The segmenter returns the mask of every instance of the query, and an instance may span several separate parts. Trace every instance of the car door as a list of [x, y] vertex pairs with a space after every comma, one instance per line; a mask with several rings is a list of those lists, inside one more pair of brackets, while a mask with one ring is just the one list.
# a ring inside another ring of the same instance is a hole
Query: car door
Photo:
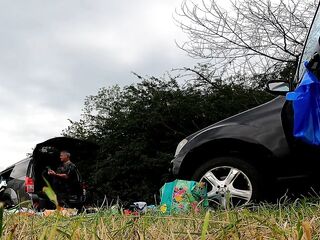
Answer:
[[[313, 174], [317, 172], [318, 167], [320, 167], [320, 147], [310, 145], [298, 140], [293, 137], [293, 132], [294, 118], [292, 102], [290, 101], [286, 101], [282, 110], [282, 121], [285, 134], [292, 153], [289, 160], [288, 164], [292, 163], [293, 166], [289, 167], [295, 169], [297, 174], [309, 176], [315, 175]], [[303, 77], [306, 70], [304, 63], [306, 61], [310, 61], [315, 55], [320, 53], [320, 16], [319, 5], [309, 31], [297, 70], [297, 72], [294, 81], [292, 82], [291, 91], [293, 86], [298, 86]], [[320, 76], [320, 72], [315, 72], [316, 75]]]

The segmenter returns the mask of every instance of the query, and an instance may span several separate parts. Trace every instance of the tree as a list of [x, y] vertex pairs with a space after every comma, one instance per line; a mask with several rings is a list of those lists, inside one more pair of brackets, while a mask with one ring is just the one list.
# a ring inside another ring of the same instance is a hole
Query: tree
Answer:
[[198, 85], [196, 74], [193, 81], [181, 85], [180, 77], [173, 77], [169, 75], [164, 79], [152, 77], [146, 78], [138, 76], [142, 81], [138, 84], [127, 86], [122, 89], [116, 86], [107, 88], [101, 88], [97, 94], [86, 98], [84, 109], [80, 121], [71, 122], [70, 126], [64, 131], [64, 135], [95, 141], [100, 147], [100, 152], [97, 164], [87, 169], [91, 174], [89, 182], [97, 187], [97, 191], [107, 195], [109, 199], [120, 197], [120, 199], [130, 201], [145, 200], [153, 203], [153, 195], [158, 193], [161, 186], [167, 178], [169, 164], [174, 154], [175, 149], [179, 141], [188, 135], [200, 129], [229, 116], [267, 101], [272, 97], [261, 90], [254, 90], [239, 84], [227, 84], [217, 79], [214, 84]]
[[275, 74], [279, 74], [285, 69], [289, 78], [293, 73], [297, 65], [303, 46], [304, 41], [318, 3], [314, 0], [280, 0], [276, 1], [266, 0], [230, 0], [228, 10], [223, 9], [221, 2], [225, 4], [227, 1], [203, 0], [194, 2], [191, 0], [186, 0], [182, 3], [180, 11], [177, 11], [175, 18], [180, 27], [188, 35], [188, 40], [179, 46], [191, 56], [209, 61], [215, 69], [218, 69], [220, 75], [227, 74], [266, 74], [270, 73]]

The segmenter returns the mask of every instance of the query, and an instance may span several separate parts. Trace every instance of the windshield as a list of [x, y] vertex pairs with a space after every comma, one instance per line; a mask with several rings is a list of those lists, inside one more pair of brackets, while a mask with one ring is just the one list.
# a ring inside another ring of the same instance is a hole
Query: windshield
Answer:
[[300, 64], [298, 73], [298, 77], [297, 81], [300, 81], [302, 77], [305, 70], [304, 64], [303, 64], [305, 61], [310, 59], [316, 52], [320, 52], [319, 40], [320, 34], [320, 18], [319, 5], [317, 11], [317, 12], [312, 24], [310, 31], [308, 35], [308, 38], [305, 44], [305, 46], [302, 57], [300, 61]]

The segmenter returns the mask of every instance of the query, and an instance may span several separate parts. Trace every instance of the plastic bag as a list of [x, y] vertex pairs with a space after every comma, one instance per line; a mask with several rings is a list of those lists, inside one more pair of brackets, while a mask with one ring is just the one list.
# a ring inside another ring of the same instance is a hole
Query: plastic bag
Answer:
[[[301, 82], [294, 92], [287, 93], [286, 100], [293, 101], [294, 119], [294, 124], [293, 135], [294, 137], [312, 145], [320, 146], [320, 83], [317, 77], [313, 73], [312, 71], [306, 68], [306, 71]], [[306, 61], [305, 66], [308, 64]]]
[[160, 189], [160, 196], [161, 198], [160, 209], [162, 213], [169, 213], [169, 214], [173, 212], [177, 213], [182, 212], [186, 212], [192, 210], [196, 212], [200, 210], [200, 207], [204, 207], [208, 206], [207, 191], [206, 184], [202, 182], [189, 181], [185, 180], [175, 180], [175, 181], [167, 183]]

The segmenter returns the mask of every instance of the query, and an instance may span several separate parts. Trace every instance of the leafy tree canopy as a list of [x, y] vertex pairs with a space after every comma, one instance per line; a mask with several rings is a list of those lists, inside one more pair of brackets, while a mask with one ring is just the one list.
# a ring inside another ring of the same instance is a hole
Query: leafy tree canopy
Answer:
[[[148, 200], [152, 202], [153, 195], [158, 193], [159, 189], [167, 178], [169, 165], [179, 141], [188, 135], [198, 130], [222, 119], [267, 101], [272, 97], [263, 91], [246, 87], [241, 78], [224, 83], [219, 78], [208, 83], [196, 81], [185, 82], [181, 80], [182, 76], [167, 76], [163, 78], [150, 77], [146, 78], [139, 76], [141, 83], [124, 87], [115, 86], [100, 89], [97, 94], [86, 98], [82, 116], [80, 121], [72, 122], [70, 126], [64, 130], [64, 135], [93, 141], [99, 144], [101, 148], [100, 155], [96, 163], [92, 163], [91, 167], [84, 174], [89, 181], [96, 186], [99, 191], [112, 199], [119, 197], [123, 200]], [[197, 81], [200, 75], [190, 72]]]

